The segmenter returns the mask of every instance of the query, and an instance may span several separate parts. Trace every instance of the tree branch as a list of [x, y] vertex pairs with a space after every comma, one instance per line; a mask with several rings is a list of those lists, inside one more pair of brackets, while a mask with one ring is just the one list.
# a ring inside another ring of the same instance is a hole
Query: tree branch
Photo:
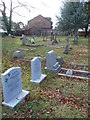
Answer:
[[20, 5], [13, 7], [12, 11], [13, 10], [19, 7], [22, 7], [22, 5]]
[[19, 4], [30, 12], [30, 9], [27, 8], [28, 5], [26, 4], [22, 4], [24, 3], [19, 2], [19, 0], [16, 1], [19, 3]]
[[13, 13], [14, 13], [22, 17], [26, 17], [24, 16], [23, 16], [18, 13], [13, 11]]

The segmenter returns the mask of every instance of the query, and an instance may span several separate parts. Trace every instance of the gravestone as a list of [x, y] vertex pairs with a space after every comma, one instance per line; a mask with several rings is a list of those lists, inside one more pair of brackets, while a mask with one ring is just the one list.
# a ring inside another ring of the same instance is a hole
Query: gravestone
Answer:
[[53, 43], [54, 38], [53, 31], [51, 31], [49, 44], [50, 45], [54, 44]]
[[45, 70], [49, 72], [53, 72], [58, 73], [60, 70], [61, 69], [59, 63], [57, 62], [55, 54], [53, 50], [52, 50], [47, 53], [46, 64]]
[[31, 42], [31, 44], [35, 44], [35, 41], [32, 37]]
[[23, 90], [22, 89], [22, 85], [21, 72], [21, 68], [19, 67], [13, 67], [9, 69], [7, 71], [1, 75], [2, 79], [3, 94], [4, 96], [4, 102], [1, 103], [4, 104], [6, 106], [11, 107], [9, 108], [14, 108], [17, 104], [21, 103], [29, 93], [29, 91]]
[[36, 57], [32, 60], [31, 61], [31, 80], [32, 78], [31, 82], [38, 83], [39, 83], [44, 80], [44, 78], [47, 76], [43, 74], [41, 74], [41, 58], [40, 57]]
[[50, 39], [49, 44], [50, 45], [54, 44], [53, 43]]
[[64, 52], [62, 53], [67, 54], [68, 54], [69, 46], [69, 36], [67, 36], [66, 41], [67, 41]]
[[24, 53], [20, 51], [15, 51], [13, 54], [13, 58], [20, 58], [24, 56]]
[[28, 45], [32, 44], [31, 43], [30, 37], [28, 40]]
[[54, 35], [54, 43], [58, 43], [56, 37], [56, 35]]
[[65, 47], [65, 49], [63, 53], [66, 54], [68, 54], [68, 50], [69, 48], [68, 42]]
[[22, 34], [22, 45], [26, 45], [26, 38], [24, 34]]
[[57, 62], [61, 65], [63, 65], [64, 61], [62, 57], [57, 57]]

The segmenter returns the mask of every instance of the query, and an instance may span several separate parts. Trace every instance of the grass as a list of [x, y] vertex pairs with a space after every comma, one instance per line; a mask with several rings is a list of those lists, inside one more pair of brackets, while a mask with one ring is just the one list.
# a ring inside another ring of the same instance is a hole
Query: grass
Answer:
[[[12, 110], [7, 107], [2, 106], [2, 117], [5, 118], [87, 118], [88, 116], [88, 103], [87, 105], [88, 99], [88, 81], [63, 77], [59, 77], [58, 75], [51, 73], [46, 73], [44, 69], [46, 65], [46, 55], [48, 51], [53, 50], [55, 51], [56, 57], [59, 56], [63, 57], [65, 63], [64, 67], [69, 66], [70, 69], [71, 67], [68, 63], [74, 62], [80, 64], [84, 64], [88, 65], [88, 39], [86, 38], [80, 37], [79, 39], [79, 43], [77, 46], [73, 46], [73, 38], [71, 37], [69, 41], [69, 46], [72, 47], [72, 50], [69, 50], [69, 55], [63, 54], [64, 49], [66, 41], [65, 42], [65, 37], [61, 37], [60, 40], [61, 42], [55, 45], [60, 47], [60, 49], [43, 46], [36, 47], [22, 46], [21, 44], [20, 37], [11, 38], [9, 37], [4, 37], [6, 38], [2, 38], [2, 73], [4, 72], [11, 67], [17, 67], [17, 66], [21, 67], [22, 77], [22, 88], [30, 91], [30, 94], [26, 100], [21, 104], [17, 106]], [[42, 73], [47, 75], [46, 79], [40, 84], [38, 85], [30, 82], [31, 78], [31, 69], [30, 60], [37, 56], [41, 56], [42, 60]], [[28, 49], [28, 51], [23, 50], [24, 54], [24, 58], [18, 59], [13, 59], [12, 55], [14, 51], [18, 50], [20, 48]], [[35, 40], [36, 44], [40, 44], [47, 45], [49, 41], [49, 37], [46, 41], [42, 41], [42, 38], [36, 36]], [[83, 70], [88, 70], [88, 68], [79, 68]], [[59, 37], [57, 37], [58, 41]], [[26, 42], [28, 43], [28, 39]], [[2, 100], [3, 102], [3, 98], [2, 96]], [[29, 37], [28, 35], [27, 40]], [[63, 45], [64, 47], [61, 47]]]

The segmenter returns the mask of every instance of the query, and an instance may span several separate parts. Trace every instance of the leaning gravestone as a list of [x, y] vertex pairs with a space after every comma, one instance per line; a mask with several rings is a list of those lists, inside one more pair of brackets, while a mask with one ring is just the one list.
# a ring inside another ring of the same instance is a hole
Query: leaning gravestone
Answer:
[[15, 51], [13, 54], [13, 58], [20, 58], [24, 56], [24, 53], [20, 51]]
[[47, 53], [46, 64], [45, 70], [49, 72], [53, 72], [58, 73], [60, 70], [61, 69], [59, 63], [57, 62], [55, 54], [53, 50], [51, 51], [50, 51]]
[[43, 74], [41, 74], [41, 58], [40, 57], [36, 57], [32, 60], [31, 61], [31, 80], [32, 78], [31, 82], [38, 83], [39, 83], [44, 80], [44, 78], [47, 76]]
[[19, 67], [13, 67], [9, 69], [7, 71], [1, 75], [2, 79], [3, 94], [4, 96], [4, 102], [1, 103], [4, 104], [6, 106], [11, 107], [9, 108], [14, 108], [17, 104], [21, 103], [29, 93], [29, 91], [23, 90], [22, 89], [22, 85], [21, 72], [21, 68]]

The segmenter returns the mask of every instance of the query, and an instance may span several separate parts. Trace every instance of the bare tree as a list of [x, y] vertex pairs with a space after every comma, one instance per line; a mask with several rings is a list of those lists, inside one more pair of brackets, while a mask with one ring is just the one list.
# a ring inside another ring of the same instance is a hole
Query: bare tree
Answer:
[[[15, 13], [19, 15], [19, 16], [23, 16], [13, 10], [17, 9], [15, 8], [23, 7], [29, 12], [30, 12], [30, 8], [35, 8], [28, 3], [24, 2], [22, 3], [18, 0], [17, 1], [18, 6], [17, 4], [17, 6], [13, 7], [13, 2], [14, 1], [10, 0], [10, 9], [6, 7], [6, 5], [4, 1], [2, 0], [0, 1], [2, 1], [2, 5], [1, 3], [0, 6], [4, 7], [3, 8], [3, 10], [0, 9], [0, 11], [2, 14], [2, 19], [6, 28], [8, 34], [11, 34], [12, 22], [12, 14]], [[10, 10], [9, 11], [9, 17], [7, 17], [6, 13], [6, 9]]]

